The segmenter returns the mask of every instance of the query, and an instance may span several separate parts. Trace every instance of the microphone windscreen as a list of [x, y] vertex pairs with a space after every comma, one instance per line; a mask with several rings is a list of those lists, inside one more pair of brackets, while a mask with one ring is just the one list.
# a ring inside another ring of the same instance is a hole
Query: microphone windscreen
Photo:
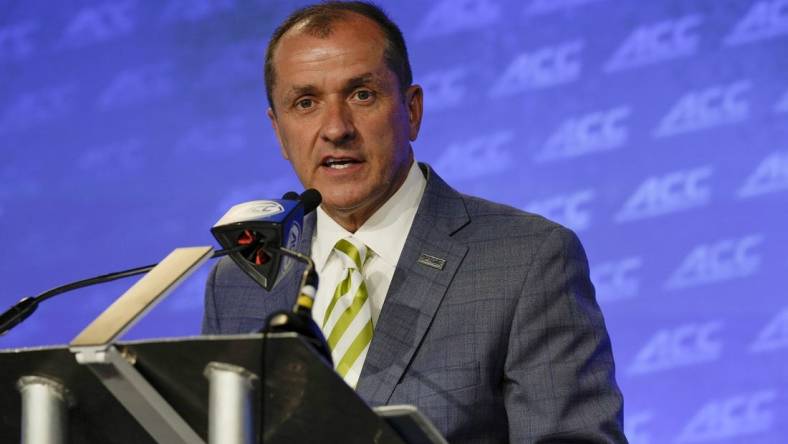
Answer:
[[287, 191], [282, 197], [283, 200], [299, 200], [299, 196], [296, 192], [292, 191]]
[[303, 205], [304, 211], [304, 215], [308, 214], [317, 208], [320, 204], [322, 200], [322, 197], [319, 192], [315, 189], [308, 189], [301, 194], [300, 199]]

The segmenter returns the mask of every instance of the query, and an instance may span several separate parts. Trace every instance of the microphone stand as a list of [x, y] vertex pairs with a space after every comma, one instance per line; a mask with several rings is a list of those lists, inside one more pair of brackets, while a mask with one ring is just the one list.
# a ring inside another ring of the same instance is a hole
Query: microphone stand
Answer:
[[[322, 331], [312, 318], [311, 311], [316, 293], [319, 279], [312, 259], [308, 256], [284, 247], [278, 247], [274, 249], [306, 264], [306, 268], [303, 272], [295, 305], [291, 311], [284, 310], [273, 313], [267, 318], [265, 326], [259, 331], [263, 333], [260, 358], [260, 379], [264, 381], [266, 377], [267, 342], [271, 333], [296, 333], [306, 340], [329, 368], [333, 368], [331, 353]], [[265, 430], [266, 411], [267, 407], [265, 395], [259, 400], [261, 430]], [[263, 444], [264, 438], [261, 432], [259, 444]]]
[[333, 367], [331, 353], [321, 329], [312, 318], [311, 313], [318, 285], [319, 279], [312, 259], [308, 256], [284, 247], [278, 247], [277, 250], [306, 264], [306, 268], [302, 275], [296, 303], [291, 311], [284, 310], [273, 313], [267, 318], [265, 326], [260, 331], [264, 333], [287, 332], [294, 332], [305, 338], [326, 361], [329, 366]]

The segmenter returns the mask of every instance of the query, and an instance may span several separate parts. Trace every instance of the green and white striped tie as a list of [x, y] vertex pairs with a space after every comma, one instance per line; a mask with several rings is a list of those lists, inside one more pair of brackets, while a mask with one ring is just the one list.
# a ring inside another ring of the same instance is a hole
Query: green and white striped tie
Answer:
[[323, 333], [327, 333], [327, 341], [331, 351], [336, 371], [350, 386], [355, 387], [373, 335], [373, 327], [371, 315], [371, 307], [365, 282], [362, 274], [363, 266], [369, 256], [367, 247], [360, 240], [350, 237], [338, 240], [333, 250], [341, 260], [344, 266], [344, 278], [337, 286], [330, 303], [326, 310], [322, 326]]

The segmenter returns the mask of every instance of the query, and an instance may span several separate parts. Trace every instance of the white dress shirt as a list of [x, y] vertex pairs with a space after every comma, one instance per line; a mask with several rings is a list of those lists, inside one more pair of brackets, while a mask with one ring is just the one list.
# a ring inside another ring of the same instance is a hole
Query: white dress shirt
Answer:
[[[426, 186], [426, 179], [414, 159], [404, 183], [384, 205], [380, 208], [354, 233], [347, 231], [331, 218], [320, 206], [317, 210], [317, 219], [311, 246], [311, 255], [319, 276], [319, 285], [312, 312], [313, 320], [322, 327], [325, 312], [332, 298], [335, 288], [344, 276], [342, 262], [333, 251], [336, 242], [344, 237], [352, 236], [361, 241], [368, 247], [370, 257], [364, 266], [363, 273], [371, 306], [373, 327], [377, 325], [377, 321], [406, 239], [411, 227]], [[356, 362], [354, 366], [359, 368], [364, 362]], [[326, 336], [330, 332], [323, 331]]]

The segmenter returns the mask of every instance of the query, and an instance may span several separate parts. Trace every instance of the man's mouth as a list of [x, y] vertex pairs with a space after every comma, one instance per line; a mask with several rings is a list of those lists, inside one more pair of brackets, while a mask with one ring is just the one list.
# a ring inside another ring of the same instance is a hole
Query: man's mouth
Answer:
[[323, 166], [328, 167], [334, 169], [343, 169], [347, 168], [353, 164], [361, 162], [357, 160], [350, 158], [339, 158], [329, 157], [324, 160], [322, 164]]

